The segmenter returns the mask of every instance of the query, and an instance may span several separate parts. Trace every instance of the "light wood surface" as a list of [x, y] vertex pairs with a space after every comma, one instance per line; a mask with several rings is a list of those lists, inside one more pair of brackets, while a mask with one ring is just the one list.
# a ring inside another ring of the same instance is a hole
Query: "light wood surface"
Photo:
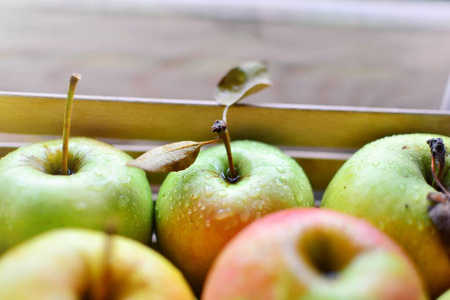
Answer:
[[[392, 134], [423, 132], [450, 135], [450, 113], [436, 110], [385, 109], [307, 105], [265, 104], [263, 105], [239, 105], [231, 108], [228, 116], [229, 128], [232, 139], [253, 139], [279, 146], [302, 165], [316, 190], [323, 190], [339, 167], [354, 151], [370, 141]], [[184, 140], [200, 141], [215, 138], [210, 129], [214, 121], [221, 117], [222, 109], [215, 102], [207, 101], [106, 97], [77, 96], [74, 104], [72, 135], [99, 138], [115, 144], [135, 157], [160, 143]], [[0, 132], [6, 134], [0, 142], [0, 156], [26, 143], [26, 136], [34, 141], [34, 136], [57, 136], [61, 135], [65, 96], [53, 94], [29, 94], [0, 92]], [[8, 134], [26, 134], [25, 140], [20, 142], [7, 140]], [[152, 182], [157, 184], [161, 182], [165, 175], [151, 176]]]
[[442, 1], [322, 1], [271, 0], [231, 1], [171, 0], [148, 1], [144, 0], [120, 1], [84, 0], [69, 2], [62, 0], [6, 0], [10, 6], [2, 0], [0, 6], [0, 90], [20, 92], [65, 93], [67, 78], [75, 71], [84, 75], [77, 94], [93, 95], [212, 100], [214, 88], [223, 73], [237, 64], [250, 60], [262, 59], [268, 62], [270, 75], [274, 85], [256, 96], [246, 98], [245, 103], [282, 103], [435, 109], [440, 108], [450, 70], [450, 28], [444, 24], [450, 24], [450, 3]]

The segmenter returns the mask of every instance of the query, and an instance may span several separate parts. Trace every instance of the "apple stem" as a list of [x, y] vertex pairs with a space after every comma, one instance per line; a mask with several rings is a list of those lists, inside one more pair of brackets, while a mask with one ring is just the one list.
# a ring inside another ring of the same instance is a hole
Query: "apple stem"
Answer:
[[235, 169], [232, 155], [231, 146], [231, 142], [229, 132], [228, 133], [226, 122], [223, 120], [218, 120], [216, 121], [215, 121], [212, 127], [212, 132], [214, 132], [218, 133], [220, 137], [223, 141], [226, 149], [228, 159], [229, 171], [229, 178], [227, 175], [226, 178], [230, 183], [233, 183], [237, 181], [239, 177], [236, 173], [236, 169]]
[[[450, 193], [441, 183], [443, 172], [445, 168], [445, 163], [446, 149], [442, 139], [440, 138], [435, 138], [427, 140], [427, 142], [430, 147], [431, 151], [431, 165], [432, 175], [434, 180], [433, 185], [436, 184], [439, 188], [446, 196], [450, 197]], [[438, 169], [438, 174], [436, 174], [436, 164]]]
[[81, 79], [81, 75], [74, 73], [70, 78], [69, 82], [69, 86], [66, 103], [66, 107], [64, 119], [63, 136], [62, 156], [61, 175], [69, 175], [68, 163], [69, 153], [69, 140], [71, 124], [73, 103], [74, 96], [77, 83]]

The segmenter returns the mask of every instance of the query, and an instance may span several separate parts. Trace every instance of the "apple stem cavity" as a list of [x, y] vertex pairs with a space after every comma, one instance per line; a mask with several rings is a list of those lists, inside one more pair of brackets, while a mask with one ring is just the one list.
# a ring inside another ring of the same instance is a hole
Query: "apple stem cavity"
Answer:
[[215, 121], [212, 127], [212, 132], [218, 133], [220, 137], [223, 141], [226, 149], [228, 160], [229, 170], [229, 174], [227, 174], [223, 177], [230, 183], [234, 183], [238, 181], [239, 177], [234, 166], [234, 165], [231, 148], [231, 142], [229, 133], [227, 129], [227, 125], [225, 121], [223, 120], [219, 120]]
[[112, 284], [112, 271], [111, 267], [112, 263], [113, 241], [113, 235], [117, 232], [115, 224], [109, 222], [105, 229], [106, 236], [105, 240], [103, 257], [101, 275], [99, 286], [96, 295], [92, 298], [96, 300], [105, 300], [110, 299], [110, 295]]
[[70, 175], [70, 171], [68, 167], [69, 153], [69, 140], [71, 124], [73, 103], [76, 86], [78, 82], [81, 78], [81, 74], [73, 73], [69, 80], [69, 87], [67, 96], [65, 113], [64, 118], [63, 137], [62, 156], [61, 175]]
[[[431, 168], [434, 181], [433, 184], [436, 183], [441, 192], [429, 192], [426, 198], [434, 203], [428, 209], [428, 215], [435, 226], [440, 237], [448, 257], [450, 258], [450, 192], [442, 185], [441, 181], [448, 171], [444, 173], [446, 152], [446, 148], [441, 138], [437, 138], [426, 141], [430, 147], [432, 156], [431, 163]], [[438, 174], [436, 174], [436, 165], [438, 170]]]

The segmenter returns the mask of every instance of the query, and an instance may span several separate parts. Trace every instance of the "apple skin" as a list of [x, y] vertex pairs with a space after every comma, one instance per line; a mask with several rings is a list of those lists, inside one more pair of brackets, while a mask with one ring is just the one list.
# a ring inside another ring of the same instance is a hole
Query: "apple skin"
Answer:
[[427, 299], [420, 277], [406, 254], [386, 235], [363, 220], [329, 210], [315, 208], [280, 211], [256, 221], [243, 230], [227, 244], [215, 261], [206, 279], [202, 300], [244, 299], [293, 299], [350, 300], [363, 299], [368, 300]]
[[162, 253], [181, 269], [197, 294], [199, 294], [207, 272], [213, 260], [226, 243], [243, 228], [257, 218], [279, 210], [288, 208], [314, 206], [314, 199], [312, 189], [304, 172], [294, 160], [275, 147], [255, 141], [236, 141], [231, 143], [234, 162], [240, 178], [236, 183], [228, 183], [222, 176], [227, 172], [228, 164], [225, 146], [219, 145], [202, 151], [193, 165], [183, 171], [170, 173], [162, 185], [156, 202], [155, 223], [158, 245]]
[[[366, 219], [380, 229], [388, 234], [406, 250], [416, 264], [424, 279], [428, 289], [434, 298], [450, 287], [450, 258], [446, 255], [446, 251], [435, 227], [428, 215], [428, 207], [432, 204], [427, 198], [428, 193], [436, 190], [428, 184], [432, 181], [431, 166], [431, 152], [427, 143], [427, 139], [441, 137], [446, 145], [450, 145], [450, 138], [436, 135], [422, 134], [407, 134], [387, 137], [368, 144], [358, 151], [341, 167], [328, 186], [324, 194], [321, 206], [325, 208], [333, 209]], [[443, 182], [444, 186], [449, 186], [450, 176], [447, 175]], [[446, 164], [450, 162], [447, 157]]]
[[450, 290], [449, 290], [437, 298], [437, 300], [450, 300]]
[[79, 227], [102, 230], [109, 225], [113, 225], [117, 233], [147, 243], [151, 242], [153, 214], [153, 205], [150, 188], [145, 172], [136, 168], [127, 168], [126, 163], [132, 157], [110, 145], [87, 138], [72, 138], [69, 147], [69, 169], [76, 171], [71, 176], [50, 175], [60, 170], [62, 140], [55, 140], [24, 146], [0, 159], [0, 253], [18, 243], [47, 230], [60, 227]]
[[108, 267], [110, 279], [107, 289], [110, 295], [114, 295], [114, 299], [158, 299], [162, 300], [171, 299], [195, 299], [191, 290], [180, 272], [170, 262], [157, 252], [131, 239], [119, 236], [113, 236], [109, 237], [104, 233], [92, 230], [66, 228], [49, 231], [33, 238], [10, 249], [0, 259], [0, 299], [84, 299], [94, 291], [98, 291], [100, 285], [104, 283], [106, 240], [110, 238], [109, 259]]
[[449, 290], [443, 294], [436, 299], [437, 300], [450, 300], [450, 290]]

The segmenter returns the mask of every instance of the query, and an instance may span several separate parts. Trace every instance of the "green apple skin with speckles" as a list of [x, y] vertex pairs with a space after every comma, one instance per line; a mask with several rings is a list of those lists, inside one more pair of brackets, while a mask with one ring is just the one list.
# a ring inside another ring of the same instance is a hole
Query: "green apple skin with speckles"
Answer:
[[105, 230], [107, 226], [114, 226], [117, 233], [145, 243], [150, 243], [152, 234], [153, 206], [150, 187], [144, 171], [126, 166], [126, 162], [132, 159], [129, 155], [105, 143], [85, 138], [71, 138], [69, 146], [69, 169], [74, 173], [68, 176], [54, 175], [60, 173], [62, 140], [55, 140], [28, 145], [11, 152], [0, 160], [0, 253], [18, 243], [47, 230], [62, 227], [78, 227], [101, 230]]
[[[450, 259], [447, 255], [439, 234], [428, 215], [428, 207], [433, 204], [427, 199], [427, 194], [436, 190], [430, 185], [432, 181], [430, 148], [427, 144], [427, 139], [441, 137], [446, 145], [450, 145], [450, 138], [436, 135], [424, 134], [407, 134], [383, 138], [368, 144], [358, 151], [344, 164], [331, 181], [324, 194], [321, 207], [337, 210], [366, 219], [396, 240], [409, 254], [417, 266], [423, 277], [428, 289], [434, 298], [450, 287]], [[444, 186], [449, 186], [450, 178], [448, 174], [443, 182]], [[446, 163], [450, 165], [448, 157]]]
[[240, 177], [236, 183], [229, 183], [223, 178], [228, 169], [227, 155], [223, 144], [201, 151], [195, 163], [185, 170], [170, 173], [161, 186], [156, 203], [155, 222], [157, 239], [161, 252], [181, 269], [197, 294], [199, 294], [208, 270], [212, 262], [224, 245], [242, 229], [257, 218], [279, 210], [296, 207], [309, 207], [314, 205], [313, 193], [308, 179], [300, 166], [291, 158], [275, 147], [255, 141], [236, 141], [231, 143], [231, 147], [235, 166]]

